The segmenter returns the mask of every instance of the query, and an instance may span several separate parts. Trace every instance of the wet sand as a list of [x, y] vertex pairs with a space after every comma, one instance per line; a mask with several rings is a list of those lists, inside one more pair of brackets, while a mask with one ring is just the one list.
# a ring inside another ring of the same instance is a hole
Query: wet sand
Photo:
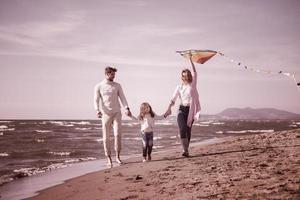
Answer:
[[234, 137], [228, 138], [223, 142], [215, 144], [195, 146], [190, 149], [191, 157], [187, 158], [180, 157], [181, 149], [178, 149], [166, 152], [153, 154], [153, 161], [144, 163], [141, 162], [141, 158], [134, 158], [127, 160], [125, 164], [119, 167], [114, 168], [92, 173], [69, 180], [64, 183], [42, 191], [39, 195], [29, 199], [68, 199], [73, 200], [80, 199], [124, 199], [173, 199], [300, 199], [300, 129], [285, 131], [255, 135]]

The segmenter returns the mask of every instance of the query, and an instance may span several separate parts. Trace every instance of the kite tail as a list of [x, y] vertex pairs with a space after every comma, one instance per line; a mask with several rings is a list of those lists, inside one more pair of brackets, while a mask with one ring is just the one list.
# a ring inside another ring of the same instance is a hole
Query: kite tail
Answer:
[[296, 86], [299, 93], [300, 95], [300, 81], [297, 81], [295, 74], [290, 73], [288, 72], [284, 72], [282, 71], [276, 72], [268, 70], [263, 70], [257, 69], [250, 67], [247, 66], [242, 64], [242, 63], [235, 60], [227, 56], [223, 53], [219, 51], [218, 52], [219, 56], [220, 55], [229, 61], [247, 70], [253, 71], [253, 72], [269, 74], [276, 75], [280, 75], [278, 74], [284, 75], [290, 78], [294, 81]]

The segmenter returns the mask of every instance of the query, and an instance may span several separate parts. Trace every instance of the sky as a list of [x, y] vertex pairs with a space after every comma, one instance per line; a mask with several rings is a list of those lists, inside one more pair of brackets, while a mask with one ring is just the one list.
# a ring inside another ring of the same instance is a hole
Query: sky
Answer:
[[[208, 1], [200, 0], [154, 0], [150, 1], [144, 0], [80, 0], [0, 0], [0, 119], [97, 119], [93, 105], [94, 86], [104, 79], [104, 68], [109, 65], [118, 68], [115, 81], [121, 84], [132, 112], [137, 115], [141, 102], [149, 102], [156, 114], [164, 113], [175, 89], [181, 82], [180, 75], [182, 69], [191, 67], [188, 61], [175, 52], [178, 50], [195, 49], [207, 49], [221, 51], [227, 56], [255, 69], [290, 72], [300, 80], [300, 38], [300, 0], [249, 0], [212, 0]], [[202, 110], [202, 114], [216, 114], [229, 107], [276, 108], [300, 114], [300, 93], [292, 79], [286, 76], [257, 73], [244, 69], [217, 55], [204, 64], [197, 64], [198, 78], [198, 88]], [[176, 107], [171, 111], [176, 114]]]

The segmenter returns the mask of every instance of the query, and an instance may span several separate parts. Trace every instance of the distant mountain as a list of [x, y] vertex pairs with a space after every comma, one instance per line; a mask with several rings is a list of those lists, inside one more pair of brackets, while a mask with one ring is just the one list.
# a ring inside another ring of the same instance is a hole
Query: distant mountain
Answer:
[[255, 109], [251, 108], [247, 107], [249, 108], [229, 108], [217, 114], [215, 117], [221, 119], [263, 119], [268, 120], [281, 119], [283, 120], [288, 119], [300, 119], [300, 114], [297, 114], [285, 111], [272, 108], [263, 108]]

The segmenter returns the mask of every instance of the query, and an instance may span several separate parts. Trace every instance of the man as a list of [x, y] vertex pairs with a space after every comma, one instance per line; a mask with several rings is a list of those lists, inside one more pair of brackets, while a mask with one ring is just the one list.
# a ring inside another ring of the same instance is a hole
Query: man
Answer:
[[94, 104], [97, 114], [98, 118], [102, 118], [102, 122], [103, 140], [105, 154], [107, 158], [109, 167], [112, 167], [111, 150], [111, 145], [110, 138], [112, 126], [114, 131], [114, 142], [116, 154], [116, 163], [123, 164], [120, 158], [121, 144], [121, 120], [122, 116], [121, 111], [121, 107], [119, 102], [119, 98], [123, 106], [126, 110], [126, 115], [131, 115], [126, 98], [125, 97], [121, 85], [118, 83], [114, 82], [115, 74], [118, 70], [109, 66], [105, 68], [105, 78], [102, 82], [98, 83], [95, 87], [94, 100]]

